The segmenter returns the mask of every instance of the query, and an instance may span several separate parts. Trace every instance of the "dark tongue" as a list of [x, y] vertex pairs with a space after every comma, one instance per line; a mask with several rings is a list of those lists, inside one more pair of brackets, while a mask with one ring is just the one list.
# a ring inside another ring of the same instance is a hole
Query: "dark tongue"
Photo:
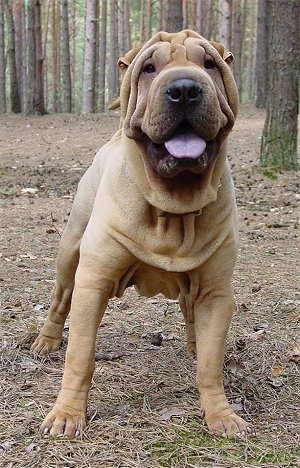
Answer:
[[188, 132], [186, 133], [178, 134], [174, 136], [169, 140], [165, 142], [165, 146], [167, 150], [173, 157], [178, 158], [197, 158], [205, 151], [206, 145], [206, 141], [192, 132]]

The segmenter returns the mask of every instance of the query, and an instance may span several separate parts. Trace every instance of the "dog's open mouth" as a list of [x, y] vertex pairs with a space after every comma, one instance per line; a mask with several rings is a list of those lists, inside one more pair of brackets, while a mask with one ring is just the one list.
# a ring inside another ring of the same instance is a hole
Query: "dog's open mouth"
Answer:
[[206, 141], [193, 130], [192, 127], [186, 124], [181, 124], [173, 134], [162, 144], [155, 144], [150, 138], [145, 135], [146, 145], [146, 153], [150, 164], [152, 168], [159, 176], [168, 178], [176, 176], [181, 172], [190, 172], [196, 174], [203, 174], [207, 169], [212, 160], [212, 156], [215, 152], [216, 144], [215, 140]]

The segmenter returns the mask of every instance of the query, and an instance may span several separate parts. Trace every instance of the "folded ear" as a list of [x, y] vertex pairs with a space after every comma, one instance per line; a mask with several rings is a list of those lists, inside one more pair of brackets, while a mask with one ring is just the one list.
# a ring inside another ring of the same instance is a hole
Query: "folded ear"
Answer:
[[211, 41], [210, 42], [210, 43], [219, 53], [224, 60], [230, 66], [234, 59], [234, 55], [229, 51], [227, 50], [223, 44], [217, 42]]
[[139, 46], [132, 49], [128, 52], [122, 57], [118, 60], [118, 65], [121, 70], [123, 76], [128, 67], [141, 49], [142, 47], [143, 46]]
[[[121, 82], [128, 67], [136, 56], [142, 47], [143, 46], [139, 46], [132, 49], [123, 56], [123, 57], [118, 60], [118, 67], [120, 68], [121, 72]], [[116, 99], [109, 104], [108, 109], [110, 110], [114, 110], [119, 108], [120, 106], [120, 97], [117, 97]]]

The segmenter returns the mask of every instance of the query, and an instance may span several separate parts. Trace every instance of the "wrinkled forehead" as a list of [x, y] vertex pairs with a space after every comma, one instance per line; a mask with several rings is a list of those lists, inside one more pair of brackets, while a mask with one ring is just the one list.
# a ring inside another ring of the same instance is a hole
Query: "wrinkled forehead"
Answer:
[[159, 65], [163, 65], [170, 62], [174, 62], [178, 65], [184, 66], [188, 62], [193, 62], [197, 64], [201, 62], [205, 54], [205, 49], [201, 46], [199, 42], [194, 39], [188, 38], [184, 42], [180, 43], [178, 41], [166, 42], [158, 43], [156, 47], [151, 54], [149, 49], [149, 59], [150, 57]]
[[[170, 41], [158, 42], [150, 47], [140, 52], [136, 58], [136, 62], [142, 63], [146, 60], [152, 58], [156, 64], [163, 65], [172, 62], [176, 62], [176, 64], [184, 66], [188, 62], [193, 62], [197, 64], [201, 63], [206, 53], [209, 53], [206, 48], [211, 49], [210, 45], [207, 41], [193, 38], [186, 38], [183, 42], [176, 41]], [[215, 49], [210, 52], [214, 54]]]

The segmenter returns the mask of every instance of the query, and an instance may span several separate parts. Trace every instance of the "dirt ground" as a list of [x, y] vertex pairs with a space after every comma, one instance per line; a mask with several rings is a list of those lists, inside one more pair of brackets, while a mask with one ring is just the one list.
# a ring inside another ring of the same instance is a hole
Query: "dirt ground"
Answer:
[[186, 468], [199, 467], [300, 467], [299, 438], [299, 328], [300, 315], [299, 266], [299, 173], [275, 174], [271, 171], [258, 170], [257, 164], [264, 113], [248, 106], [242, 108], [231, 139], [229, 157], [235, 182], [240, 221], [240, 250], [234, 280], [236, 311], [229, 336], [225, 367], [225, 382], [227, 395], [237, 411], [252, 422], [256, 435], [246, 441], [231, 441], [210, 436], [200, 416], [195, 380], [195, 361], [186, 354], [184, 324], [177, 303], [158, 296], [149, 300], [137, 296], [133, 289], [128, 289], [122, 299], [111, 301], [98, 334], [96, 367], [89, 402], [89, 423], [82, 438], [78, 440], [46, 437], [39, 433], [39, 424], [53, 403], [60, 385], [68, 330], [66, 325], [64, 344], [58, 352], [42, 358], [32, 356], [28, 348], [45, 319], [55, 275], [55, 258], [60, 234], [65, 226], [78, 181], [99, 147], [109, 139], [119, 122], [118, 112], [112, 112], [104, 116], [52, 115], [33, 117], [13, 115], [0, 116], [0, 289], [1, 364], [0, 467], [104, 467]]

